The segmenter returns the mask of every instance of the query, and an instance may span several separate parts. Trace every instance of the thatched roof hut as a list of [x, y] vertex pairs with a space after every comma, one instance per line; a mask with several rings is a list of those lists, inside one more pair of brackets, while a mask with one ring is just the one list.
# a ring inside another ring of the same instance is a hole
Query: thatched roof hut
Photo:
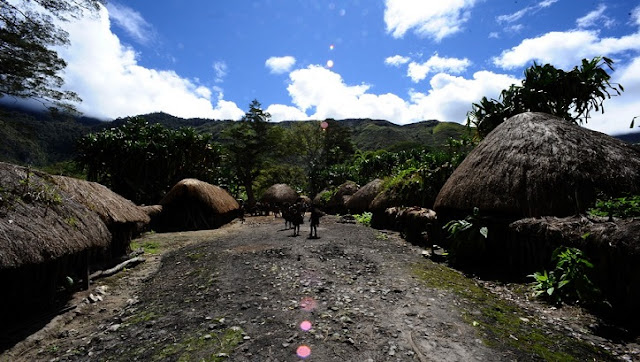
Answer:
[[380, 179], [375, 179], [368, 183], [353, 194], [351, 198], [347, 201], [345, 205], [347, 209], [354, 213], [359, 213], [371, 210], [370, 206], [375, 197], [382, 191], [383, 181]]
[[299, 196], [297, 192], [287, 184], [275, 184], [267, 188], [260, 199], [260, 201], [264, 204], [272, 203], [276, 204], [280, 204], [287, 203], [292, 204], [296, 202]]
[[139, 207], [129, 200], [114, 192], [105, 186], [98, 183], [64, 176], [52, 176], [52, 181], [73, 198], [84, 205], [99, 216], [108, 228], [112, 235], [112, 241], [109, 247], [108, 255], [105, 255], [106, 259], [118, 257], [124, 255], [130, 251], [130, 242], [145, 225], [149, 224], [150, 220], [149, 216]]
[[[351, 197], [354, 194], [358, 191], [359, 187], [354, 181], [347, 181], [336, 188], [335, 191], [323, 190], [314, 197], [314, 204], [315, 204], [321, 207], [326, 211], [330, 213], [343, 213], [347, 211], [345, 204]], [[326, 196], [328, 192], [331, 196], [330, 197]]]
[[434, 207], [438, 214], [469, 214], [475, 206], [485, 213], [516, 218], [546, 215], [563, 216], [583, 212], [593, 204], [598, 190], [612, 195], [627, 192], [640, 193], [640, 153], [622, 142], [604, 134], [586, 129], [570, 122], [547, 114], [530, 112], [514, 116], [500, 125], [485, 138], [466, 158], [454, 172], [438, 194]]
[[221, 188], [196, 179], [184, 179], [175, 185], [160, 202], [162, 210], [158, 223], [159, 231], [197, 230], [217, 228], [233, 220], [237, 215], [240, 207], [238, 203], [228, 192]]
[[64, 176], [52, 176], [54, 182], [62, 189], [69, 193], [73, 198], [86, 206], [91, 210], [97, 213], [106, 225], [136, 223], [149, 223], [149, 217], [145, 211], [129, 200], [123, 197], [104, 186], [98, 183]]
[[100, 218], [72, 195], [57, 187], [50, 175], [15, 165], [0, 162], [0, 270], [47, 262], [85, 251], [89, 249], [104, 248], [110, 243], [111, 235]]

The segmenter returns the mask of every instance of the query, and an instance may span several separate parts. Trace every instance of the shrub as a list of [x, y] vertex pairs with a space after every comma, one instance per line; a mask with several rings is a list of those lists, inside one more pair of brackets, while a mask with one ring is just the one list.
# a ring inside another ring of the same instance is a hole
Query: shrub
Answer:
[[640, 216], [640, 195], [629, 196], [616, 198], [610, 198], [606, 200], [597, 200], [594, 208], [589, 209], [590, 214], [595, 216], [612, 217], [621, 217], [623, 218], [636, 217]]
[[353, 215], [357, 222], [366, 226], [370, 226], [371, 225], [372, 213], [370, 212], [365, 212], [361, 214], [357, 214]]

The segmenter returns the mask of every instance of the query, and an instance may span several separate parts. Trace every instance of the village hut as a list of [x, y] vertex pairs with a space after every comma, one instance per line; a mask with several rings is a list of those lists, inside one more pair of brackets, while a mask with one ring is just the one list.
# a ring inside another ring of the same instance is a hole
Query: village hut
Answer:
[[237, 201], [224, 189], [196, 179], [184, 179], [175, 185], [160, 202], [162, 209], [158, 222], [158, 231], [179, 231], [209, 229], [217, 228], [231, 221], [238, 216], [240, 207]]
[[624, 143], [607, 135], [584, 128], [566, 120], [548, 114], [527, 112], [514, 116], [497, 127], [470, 153], [449, 178], [437, 196], [434, 208], [440, 215], [454, 215], [469, 214], [476, 206], [481, 212], [508, 217], [567, 216], [583, 212], [593, 204], [599, 191], [611, 195], [640, 192], [640, 152]]
[[98, 214], [108, 228], [112, 235], [112, 242], [110, 246], [110, 257], [115, 258], [127, 254], [130, 250], [130, 243], [132, 238], [136, 237], [142, 225], [146, 225], [150, 223], [150, 218], [145, 211], [129, 200], [112, 191], [108, 188], [98, 183], [64, 176], [52, 176], [53, 180], [60, 188], [64, 190], [77, 201], [83, 204], [89, 209]]
[[[529, 244], [521, 243], [511, 244], [508, 224], [522, 218], [548, 216], [562, 217], [583, 213], [594, 204], [598, 193], [613, 195], [640, 192], [640, 153], [626, 144], [607, 135], [586, 129], [566, 120], [543, 113], [523, 113], [509, 119], [497, 127], [469, 154], [447, 181], [438, 195], [434, 206], [440, 223], [474, 214], [474, 207], [480, 211], [472, 216], [474, 229], [484, 228], [489, 231], [485, 238], [479, 237], [477, 231], [473, 231], [474, 241], [459, 242], [453, 239], [450, 251], [455, 266], [493, 273], [498, 265], [502, 274], [516, 276], [534, 272], [503, 261], [521, 253]], [[526, 252], [534, 255], [548, 253], [541, 241]]]
[[345, 205], [348, 210], [353, 213], [360, 213], [368, 211], [371, 211], [371, 204], [377, 195], [382, 191], [383, 181], [380, 179], [375, 179], [370, 182], [356, 191], [352, 196], [346, 203]]
[[285, 203], [293, 204], [297, 201], [299, 196], [297, 192], [287, 184], [274, 184], [265, 190], [260, 199], [260, 201], [263, 205], [267, 205], [271, 204], [280, 206]]
[[72, 195], [57, 186], [50, 175], [20, 166], [0, 162], [0, 284], [3, 290], [0, 300], [0, 326], [25, 316], [20, 312], [33, 308], [29, 313], [36, 314], [38, 310], [52, 305], [58, 289], [64, 280], [82, 280], [88, 285], [88, 263], [94, 253], [99, 253], [110, 245], [111, 234], [97, 214], [90, 210]]
[[[326, 212], [334, 214], [342, 214], [348, 212], [348, 211], [345, 205], [352, 196], [354, 194], [358, 191], [359, 187], [354, 181], [348, 181], [338, 186], [329, 198], [328, 201], [323, 204], [321, 204]], [[327, 199], [321, 195], [315, 196], [322, 200]]]
[[140, 231], [145, 231], [156, 230], [158, 224], [158, 220], [161, 214], [163, 209], [162, 205], [147, 205], [139, 207], [146, 213], [150, 220], [148, 224], [141, 225]]

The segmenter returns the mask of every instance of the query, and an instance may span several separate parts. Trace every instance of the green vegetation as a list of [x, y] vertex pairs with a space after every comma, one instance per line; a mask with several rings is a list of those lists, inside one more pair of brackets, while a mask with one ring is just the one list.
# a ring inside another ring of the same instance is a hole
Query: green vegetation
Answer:
[[512, 85], [500, 93], [500, 101], [483, 97], [479, 103], [474, 103], [471, 110], [467, 116], [467, 125], [476, 127], [479, 136], [484, 137], [496, 127], [507, 119], [517, 114], [528, 111], [549, 113], [578, 124], [587, 123], [592, 110], [604, 112], [603, 103], [605, 99], [611, 98], [612, 93], [619, 95], [625, 89], [619, 84], [610, 84], [610, 76], [604, 68], [608, 68], [613, 72], [613, 60], [605, 57], [596, 57], [590, 60], [584, 58], [581, 65], [575, 67], [570, 71], [566, 72], [549, 64], [541, 65], [536, 63], [524, 71], [524, 79], [521, 85]]
[[[548, 271], [537, 272], [529, 276], [535, 279], [534, 290], [534, 296], [543, 298], [555, 304], [566, 303], [594, 303], [599, 295], [599, 291], [591, 281], [589, 277], [590, 273], [593, 268], [593, 264], [588, 260], [582, 251], [576, 248], [566, 247], [559, 247], [553, 253], [552, 260], [555, 264], [554, 270], [547, 272]], [[588, 237], [588, 234], [583, 237]]]
[[462, 311], [464, 320], [470, 325], [476, 328], [485, 343], [490, 346], [512, 349], [515, 354], [521, 356], [514, 358], [526, 360], [539, 358], [544, 360], [557, 361], [580, 361], [589, 359], [600, 360], [614, 360], [611, 356], [583, 341], [551, 331], [544, 323], [512, 303], [504, 300], [498, 296], [491, 293], [457, 271], [436, 263], [426, 261], [413, 266], [413, 272], [428, 287], [453, 293], [461, 304], [459, 307]]
[[128, 319], [126, 320], [126, 324], [129, 325], [137, 324], [147, 322], [157, 318], [157, 314], [151, 311], [142, 311], [132, 316]]
[[154, 255], [159, 253], [161, 249], [160, 243], [158, 241], [137, 239], [132, 241], [130, 245], [132, 250], [136, 250], [142, 248], [145, 254], [149, 254]]
[[589, 213], [595, 216], [628, 218], [640, 216], [640, 194], [616, 198], [609, 198], [605, 200], [600, 199], [596, 201], [595, 207], [590, 209]]
[[365, 212], [361, 214], [357, 214], [353, 215], [357, 222], [366, 226], [370, 226], [371, 225], [372, 213], [370, 212]]
[[485, 253], [487, 240], [489, 231], [487, 227], [482, 225], [479, 209], [474, 207], [473, 214], [468, 216], [464, 219], [458, 220], [451, 220], [442, 227], [448, 233], [448, 237], [450, 241], [450, 246], [449, 259], [454, 265], [462, 261], [467, 262], [477, 258]]
[[158, 361], [170, 359], [180, 361], [192, 361], [194, 360], [212, 362], [217, 362], [227, 360], [232, 351], [243, 341], [244, 331], [238, 327], [231, 327], [216, 333], [202, 333], [197, 336], [191, 336], [165, 347], [153, 356], [153, 361]]

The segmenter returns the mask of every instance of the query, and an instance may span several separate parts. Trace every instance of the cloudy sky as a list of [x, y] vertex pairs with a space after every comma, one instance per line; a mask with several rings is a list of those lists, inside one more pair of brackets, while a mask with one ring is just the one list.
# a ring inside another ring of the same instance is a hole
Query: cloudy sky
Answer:
[[605, 115], [595, 114], [586, 127], [612, 134], [629, 132], [629, 124], [634, 116], [640, 116], [640, 1], [536, 0], [495, 1], [485, 0], [241, 0], [227, 1], [195, 0], [110, 0], [107, 7], [98, 14], [65, 25], [70, 34], [71, 45], [59, 51], [68, 64], [65, 75], [66, 87], [77, 92], [84, 101], [78, 108], [87, 115], [108, 119], [160, 111], [186, 118], [240, 119], [253, 99], [258, 99], [275, 120], [367, 118], [385, 119], [400, 125], [428, 119], [464, 123], [466, 113], [482, 96], [497, 97], [501, 90], [521, 80], [523, 70], [536, 60], [569, 70], [583, 59], [603, 55], [615, 60], [614, 82], [623, 84], [624, 95], [605, 101]]

